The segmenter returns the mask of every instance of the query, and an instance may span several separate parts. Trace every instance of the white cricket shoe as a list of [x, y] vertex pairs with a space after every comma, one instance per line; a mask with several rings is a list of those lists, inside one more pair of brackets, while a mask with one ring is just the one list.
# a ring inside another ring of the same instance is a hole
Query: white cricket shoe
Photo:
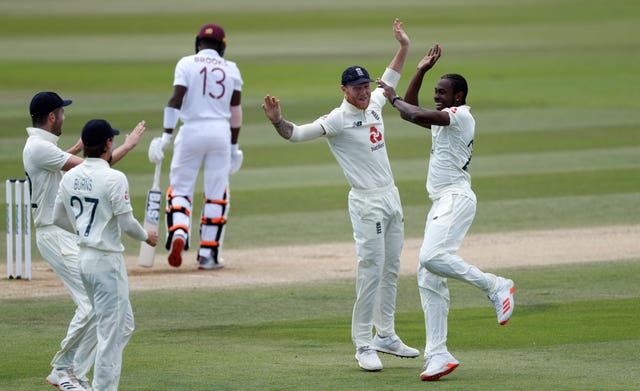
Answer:
[[425, 365], [425, 370], [420, 375], [421, 380], [426, 381], [435, 381], [444, 376], [450, 373], [459, 366], [460, 362], [453, 357], [449, 352], [434, 355], [430, 357]]
[[402, 340], [395, 334], [391, 336], [387, 337], [381, 337], [376, 332], [373, 342], [373, 348], [379, 352], [393, 355], [404, 358], [413, 358], [418, 357], [420, 353], [418, 350], [408, 346], [402, 342]]
[[355, 357], [360, 367], [361, 368], [367, 371], [379, 371], [383, 369], [382, 364], [375, 350], [370, 348], [366, 346], [357, 349]]
[[496, 311], [498, 323], [501, 325], [507, 324], [513, 312], [515, 306], [514, 297], [515, 286], [513, 280], [497, 277], [497, 285], [498, 287], [496, 291], [493, 295], [487, 296], [492, 303]]
[[78, 381], [82, 387], [83, 387], [88, 391], [93, 391], [93, 390], [89, 381], [87, 378], [81, 379], [83, 378], [78, 378]]
[[72, 369], [68, 368], [67, 369], [59, 370], [54, 369], [51, 373], [46, 379], [47, 383], [57, 388], [62, 391], [86, 391], [91, 389], [82, 385], [73, 372]]
[[215, 259], [210, 255], [205, 257], [198, 255], [198, 270], [211, 270], [222, 269], [224, 266], [224, 259], [221, 258]]

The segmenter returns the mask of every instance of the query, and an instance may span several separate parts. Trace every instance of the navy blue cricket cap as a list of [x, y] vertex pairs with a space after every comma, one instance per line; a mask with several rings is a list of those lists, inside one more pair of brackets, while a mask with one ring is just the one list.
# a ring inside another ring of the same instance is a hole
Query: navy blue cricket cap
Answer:
[[119, 130], [112, 128], [110, 124], [106, 120], [100, 119], [94, 119], [87, 122], [83, 128], [81, 138], [84, 145], [89, 146], [98, 146], [103, 144], [108, 139], [116, 135], [120, 134]]
[[32, 99], [30, 105], [30, 113], [32, 117], [42, 117], [47, 115], [57, 109], [61, 107], [70, 105], [72, 102], [72, 100], [63, 100], [57, 93], [53, 92], [38, 92]]
[[356, 65], [348, 68], [342, 73], [342, 77], [341, 84], [344, 86], [352, 85], [356, 85], [364, 83], [368, 83], [375, 81], [370, 78], [369, 74], [365, 68]]

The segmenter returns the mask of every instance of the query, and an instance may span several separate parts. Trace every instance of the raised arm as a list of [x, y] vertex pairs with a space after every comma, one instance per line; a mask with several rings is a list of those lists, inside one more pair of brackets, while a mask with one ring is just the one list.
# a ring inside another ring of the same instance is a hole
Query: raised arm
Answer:
[[135, 128], [128, 134], [126, 136], [124, 143], [113, 151], [112, 158], [109, 164], [112, 166], [121, 159], [138, 144], [146, 128], [144, 120], [137, 124]]
[[265, 114], [281, 137], [293, 142], [311, 140], [320, 137], [325, 134], [325, 132], [321, 125], [314, 123], [298, 126], [291, 122], [284, 119], [281, 114], [280, 103], [278, 97], [266, 95], [264, 99], [264, 103], [262, 105]]
[[425, 109], [407, 102], [398, 96], [394, 88], [383, 81], [379, 79], [377, 81], [378, 87], [383, 88], [385, 97], [388, 99], [392, 106], [396, 108], [400, 112], [401, 118], [408, 121], [424, 127], [429, 128], [433, 125], [438, 125], [447, 126], [451, 122], [447, 112], [434, 110]]
[[405, 102], [418, 106], [419, 104], [419, 93], [425, 73], [433, 67], [441, 56], [441, 47], [436, 43], [434, 47], [430, 48], [418, 65], [417, 69], [409, 83], [404, 98]]
[[399, 73], [402, 71], [408, 52], [410, 40], [403, 28], [403, 24], [397, 17], [393, 23], [393, 29], [395, 38], [399, 42], [400, 46], [398, 50], [388, 66], [391, 69]]

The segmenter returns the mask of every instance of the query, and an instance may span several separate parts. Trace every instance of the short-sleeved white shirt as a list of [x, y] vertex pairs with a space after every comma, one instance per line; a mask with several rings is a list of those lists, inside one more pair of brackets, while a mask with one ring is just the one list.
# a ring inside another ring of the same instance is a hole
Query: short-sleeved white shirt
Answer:
[[28, 178], [31, 191], [31, 200], [35, 228], [52, 225], [55, 200], [62, 174], [61, 169], [72, 155], [60, 149], [57, 145], [59, 137], [43, 129], [30, 127], [26, 129], [29, 136], [23, 150], [23, 165]]
[[121, 172], [111, 168], [107, 162], [100, 158], [87, 158], [84, 162], [68, 171], [63, 177], [60, 185], [56, 202], [62, 202], [69, 217], [77, 231], [79, 247], [88, 247], [102, 251], [121, 252], [125, 249], [121, 242], [121, 234], [117, 219], [117, 215], [132, 212], [127, 177]]
[[204, 49], [193, 55], [184, 57], [180, 59], [176, 66], [173, 84], [183, 86], [187, 88], [180, 111], [180, 119], [184, 122], [201, 119], [221, 119], [230, 120], [230, 102], [234, 90], [241, 91], [243, 82], [240, 72], [236, 64], [223, 58], [214, 49]]
[[463, 106], [453, 107], [442, 109], [450, 116], [450, 124], [446, 126], [431, 125], [432, 143], [427, 180], [427, 190], [432, 201], [439, 198], [446, 192], [460, 192], [468, 195], [471, 191], [471, 177], [468, 171], [471, 160], [475, 128], [475, 121], [470, 112], [470, 106], [464, 105]]
[[[327, 140], [331, 150], [342, 169], [347, 181], [352, 188], [360, 190], [368, 190], [388, 187], [394, 183], [386, 147], [384, 135], [385, 131], [382, 115], [382, 108], [386, 101], [381, 88], [376, 88], [371, 94], [370, 103], [366, 110], [362, 110], [343, 100], [342, 105], [314, 122], [321, 125], [326, 133]], [[382, 78], [388, 84], [396, 86], [399, 80], [399, 74], [388, 67]]]

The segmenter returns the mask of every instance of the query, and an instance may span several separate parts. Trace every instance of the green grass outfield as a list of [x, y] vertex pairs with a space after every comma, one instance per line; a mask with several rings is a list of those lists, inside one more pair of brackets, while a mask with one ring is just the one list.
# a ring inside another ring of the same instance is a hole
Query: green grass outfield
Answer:
[[[401, 359], [381, 354], [384, 370], [378, 373], [367, 373], [358, 368], [349, 336], [353, 291], [352, 279], [301, 286], [230, 290], [205, 290], [132, 293], [132, 302], [136, 319], [136, 330], [124, 353], [124, 367], [120, 384], [122, 390], [417, 390], [633, 390], [640, 384], [638, 350], [640, 346], [640, 284], [626, 276], [640, 274], [640, 261], [507, 270], [508, 275], [517, 281], [516, 299], [518, 304], [513, 318], [507, 326], [498, 326], [493, 308], [473, 287], [457, 282], [451, 282], [452, 301], [448, 347], [462, 363], [456, 371], [436, 383], [420, 382], [423, 359]], [[2, 362], [0, 376], [3, 390], [47, 390], [43, 378], [73, 311], [70, 301], [52, 298], [11, 301], [2, 302]], [[414, 278], [405, 276], [400, 282], [396, 329], [408, 344], [424, 349], [424, 323]]]
[[[0, 5], [0, 169], [4, 177], [23, 176], [21, 157], [30, 98], [40, 90], [54, 90], [75, 101], [68, 109], [61, 146], [72, 146], [86, 120], [104, 117], [121, 130], [131, 129], [141, 118], [148, 122], [148, 134], [137, 149], [116, 167], [129, 176], [135, 215], [142, 219], [145, 195], [152, 180], [153, 166], [146, 159], [150, 139], [161, 134], [162, 110], [170, 96], [175, 62], [193, 51], [193, 38], [200, 25], [213, 21], [225, 26], [229, 42], [226, 57], [237, 62], [243, 74], [244, 121], [239, 142], [245, 154], [244, 168], [231, 179], [232, 205], [224, 246], [236, 248], [351, 240], [344, 178], [323, 139], [295, 146], [277, 136], [259, 106], [266, 93], [281, 97], [285, 117], [299, 123], [310, 122], [340, 104], [339, 77], [344, 68], [357, 63], [379, 76], [397, 48], [391, 29], [393, 17], [401, 17], [413, 42], [399, 89], [402, 94], [413, 70], [426, 48], [439, 41], [445, 54], [425, 80], [420, 103], [431, 108], [432, 87], [441, 74], [455, 72], [466, 76], [470, 85], [469, 101], [478, 124], [471, 173], [480, 204], [471, 233], [581, 227], [640, 223], [640, 39], [640, 3], [627, 0], [457, 0], [437, 2], [427, 0], [369, 1], [237, 0], [232, 2], [147, 0], [101, 2], [81, 0], [3, 0]], [[485, 301], [455, 285], [451, 347], [464, 364], [450, 379], [430, 386], [418, 382], [419, 362], [386, 358], [382, 374], [364, 374], [356, 368], [348, 333], [354, 281], [329, 282], [309, 288], [300, 287], [253, 290], [135, 293], [133, 297], [138, 328], [125, 352], [122, 389], [406, 389], [429, 386], [441, 389], [638, 389], [637, 358], [638, 262], [613, 265], [515, 270], [520, 287], [518, 315], [506, 329], [497, 328]], [[68, 297], [0, 302], [2, 335], [0, 362], [0, 389], [33, 389], [39, 386], [72, 312]], [[394, 109], [385, 107], [386, 143], [405, 211], [407, 238], [420, 238], [429, 204], [424, 186], [430, 139], [426, 131], [400, 120]], [[403, 279], [399, 328], [412, 344], [422, 347], [424, 330], [413, 279]], [[138, 244], [126, 239], [128, 255], [138, 252]], [[167, 186], [169, 159], [164, 162], [163, 186]]]

